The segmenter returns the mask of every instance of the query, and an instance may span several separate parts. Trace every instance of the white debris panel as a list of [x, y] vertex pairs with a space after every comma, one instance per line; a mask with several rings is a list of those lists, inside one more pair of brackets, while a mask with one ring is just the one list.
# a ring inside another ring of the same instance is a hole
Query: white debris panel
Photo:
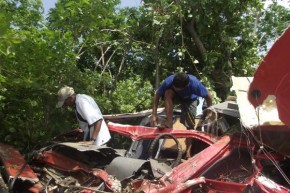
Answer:
[[276, 97], [272, 95], [267, 97], [267, 99], [263, 102], [264, 103], [255, 109], [249, 101], [248, 98], [248, 91], [251, 81], [252, 83], [253, 77], [238, 77], [232, 76], [232, 80], [233, 84], [232, 90], [234, 90], [237, 96], [237, 101], [241, 118], [241, 121], [244, 127], [249, 128], [251, 128], [260, 125], [284, 125], [279, 118], [278, 113], [276, 102]]

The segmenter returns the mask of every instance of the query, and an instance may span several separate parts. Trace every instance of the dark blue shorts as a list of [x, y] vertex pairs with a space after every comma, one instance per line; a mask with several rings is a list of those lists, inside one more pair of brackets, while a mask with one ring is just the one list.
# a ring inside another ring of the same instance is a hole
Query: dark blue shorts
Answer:
[[185, 125], [188, 129], [194, 129], [195, 125], [196, 110], [199, 103], [199, 102], [198, 98], [197, 100], [180, 99], [179, 97], [175, 98], [174, 99], [174, 104], [180, 104], [181, 108], [181, 115], [180, 122]]

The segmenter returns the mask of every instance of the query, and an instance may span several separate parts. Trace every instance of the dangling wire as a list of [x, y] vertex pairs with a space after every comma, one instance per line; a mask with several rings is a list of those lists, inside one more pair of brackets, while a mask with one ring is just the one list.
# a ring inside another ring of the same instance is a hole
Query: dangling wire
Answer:
[[[267, 151], [264, 147], [265, 144], [263, 142], [261, 129], [260, 114], [260, 107], [259, 107], [257, 108], [256, 109], [256, 113], [258, 121], [258, 128], [259, 136], [260, 140], [258, 140], [251, 129], [248, 129], [252, 137], [259, 145], [259, 149], [258, 153], [263, 153], [272, 163], [280, 173], [287, 183], [290, 185], [290, 181], [286, 174], [284, 172], [281, 168], [277, 162], [273, 157], [270, 152]], [[258, 99], [256, 98], [255, 98], [256, 100]]]
[[[289, 179], [281, 168], [277, 162], [273, 157], [270, 152], [269, 152], [264, 148], [260, 150], [262, 151], [260, 152], [263, 152], [266, 157], [270, 160], [280, 173], [288, 184], [290, 185], [290, 181]], [[248, 130], [252, 136], [252, 138], [259, 144], [260, 142], [259, 141], [250, 129], [248, 129]]]
[[[260, 108], [259, 105], [256, 109], [255, 107], [255, 110], [258, 122], [258, 128], [260, 140], [261, 143], [260, 150], [264, 148], [261, 130], [260, 115]], [[255, 99], [258, 105], [258, 98], [255, 94]]]
[[[246, 128], [245, 127], [244, 128], [242, 123], [240, 119], [240, 126], [242, 134], [244, 134], [246, 136], [246, 140], [247, 146], [249, 148], [247, 148], [252, 159], [253, 159], [254, 152], [252, 148], [251, 149], [251, 144], [250, 137], [248, 133]], [[240, 135], [240, 143], [238, 144], [241, 144], [242, 139], [242, 135]]]

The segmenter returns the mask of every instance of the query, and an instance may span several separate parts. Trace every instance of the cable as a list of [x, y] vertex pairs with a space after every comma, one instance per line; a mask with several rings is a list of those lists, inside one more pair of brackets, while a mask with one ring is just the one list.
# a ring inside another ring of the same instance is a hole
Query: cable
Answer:
[[15, 176], [12, 181], [9, 185], [9, 192], [13, 193], [11, 192], [13, 192], [13, 188], [15, 183], [19, 176], [23, 171], [27, 164], [27, 162], [25, 162]]

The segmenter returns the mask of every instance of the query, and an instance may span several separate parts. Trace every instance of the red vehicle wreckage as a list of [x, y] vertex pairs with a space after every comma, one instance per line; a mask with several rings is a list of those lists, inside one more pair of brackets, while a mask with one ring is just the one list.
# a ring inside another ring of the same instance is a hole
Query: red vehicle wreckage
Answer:
[[[80, 142], [82, 133], [78, 130], [56, 137], [52, 143], [32, 153], [26, 159], [12, 146], [0, 144], [1, 173], [0, 184], [0, 193], [13, 192], [17, 193], [30, 192], [77, 192], [82, 193], [101, 192], [184, 193], [283, 193], [290, 192], [290, 143], [289, 138], [290, 108], [287, 99], [290, 93], [287, 85], [289, 78], [290, 66], [288, 57], [290, 37], [290, 29], [287, 29], [273, 46], [255, 73], [254, 78], [248, 77], [232, 77], [233, 84], [237, 97], [236, 102], [228, 101], [209, 107], [209, 115], [197, 130], [188, 130], [178, 126], [179, 114], [175, 112], [176, 126], [172, 129], [159, 129], [146, 126], [150, 113], [111, 115], [105, 116], [114, 139], [107, 146], [99, 147], [84, 144]], [[162, 112], [159, 119], [163, 117]]]

